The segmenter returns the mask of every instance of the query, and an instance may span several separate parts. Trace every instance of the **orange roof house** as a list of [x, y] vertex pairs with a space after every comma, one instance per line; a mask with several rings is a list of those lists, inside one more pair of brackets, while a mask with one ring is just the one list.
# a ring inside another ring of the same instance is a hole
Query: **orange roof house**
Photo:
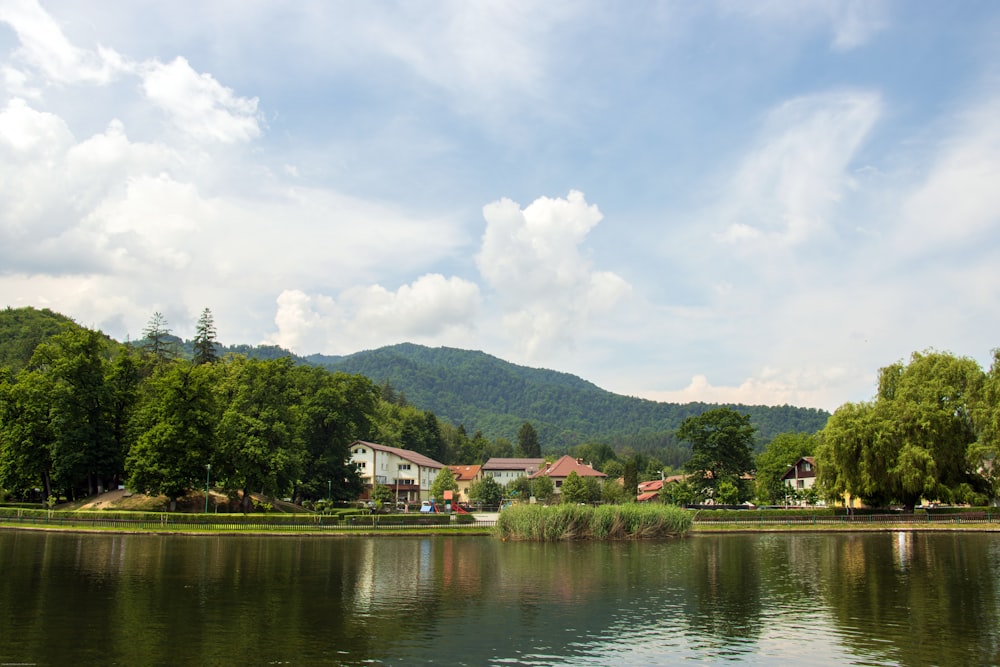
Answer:
[[457, 500], [464, 503], [468, 503], [470, 499], [469, 492], [471, 486], [479, 477], [481, 465], [448, 465], [449, 468], [453, 474], [458, 487], [458, 496]]
[[532, 475], [532, 479], [544, 476], [549, 477], [553, 481], [556, 493], [560, 493], [561, 485], [570, 474], [575, 471], [579, 477], [594, 477], [602, 481], [608, 477], [603, 473], [596, 470], [591, 466], [583, 463], [582, 459], [575, 459], [569, 455], [565, 455], [549, 465], [544, 467]]
[[662, 479], [654, 480], [643, 482], [638, 485], [638, 492], [637, 501], [642, 502], [656, 500], [666, 485], [679, 482], [687, 479], [688, 475], [681, 474], [669, 476]]

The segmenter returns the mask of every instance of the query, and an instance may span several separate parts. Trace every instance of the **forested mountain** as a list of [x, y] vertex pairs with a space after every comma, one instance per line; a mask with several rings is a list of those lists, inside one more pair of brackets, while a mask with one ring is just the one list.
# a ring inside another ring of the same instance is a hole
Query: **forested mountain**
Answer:
[[[654, 455], [668, 463], [687, 459], [687, 446], [677, 444], [672, 433], [686, 417], [697, 415], [714, 406], [706, 403], [670, 404], [614, 394], [574, 375], [512, 364], [482, 352], [448, 348], [431, 348], [413, 344], [401, 344], [339, 357], [316, 355], [301, 358], [277, 346], [218, 345], [219, 356], [231, 353], [258, 359], [289, 357], [294, 361], [365, 376], [383, 387], [383, 393], [394, 394], [420, 410], [430, 411], [445, 422], [462, 426], [469, 435], [478, 431], [488, 439], [504, 439], [516, 443], [518, 430], [527, 420], [535, 427], [544, 453], [562, 453], [582, 443], [606, 443], [618, 452], [627, 449]], [[6, 366], [15, 373], [26, 365], [36, 345], [67, 325], [76, 326], [70, 319], [46, 309], [10, 308], [0, 312], [0, 367]], [[777, 407], [733, 405], [749, 415], [758, 429], [758, 448], [781, 432], [815, 432], [824, 426], [829, 414], [822, 410], [784, 406]], [[192, 344], [165, 332], [165, 338], [182, 358], [191, 358]]]
[[[684, 419], [715, 406], [704, 403], [671, 404], [614, 394], [571, 374], [514, 365], [482, 352], [445, 348], [431, 348], [413, 344], [401, 344], [341, 357], [311, 356], [305, 360], [335, 370], [361, 374], [404, 395], [409, 402], [455, 424], [462, 424], [468, 432], [481, 431], [488, 438], [501, 437], [516, 441], [517, 429], [527, 420], [537, 429], [544, 451], [562, 450], [584, 442], [605, 442], [617, 448], [629, 446], [638, 451], [676, 447], [672, 433]], [[822, 410], [787, 406], [776, 407], [733, 405], [737, 409], [748, 414], [759, 430], [758, 446], [781, 432], [814, 432], [823, 428], [830, 414]]]

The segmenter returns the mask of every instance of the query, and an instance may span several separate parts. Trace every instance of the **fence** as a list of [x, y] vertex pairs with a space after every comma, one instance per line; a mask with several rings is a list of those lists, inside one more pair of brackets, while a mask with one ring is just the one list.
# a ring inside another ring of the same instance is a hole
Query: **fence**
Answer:
[[708, 513], [701, 513], [695, 517], [694, 523], [699, 524], [775, 525], [842, 525], [881, 524], [885, 525], [944, 524], [987, 524], [1000, 523], [1000, 512], [984, 512], [905, 514], [899, 513], [877, 514], [811, 515], [807, 514], [774, 516], [758, 515], [751, 511], [746, 511], [737, 516], [727, 514], [715, 517]]
[[147, 513], [137, 517], [113, 516], [44, 510], [17, 510], [0, 513], [0, 524], [62, 528], [80, 528], [129, 531], [216, 532], [332, 533], [365, 530], [388, 530], [442, 528], [493, 528], [496, 520], [480, 518], [458, 521], [447, 515], [437, 515], [426, 517], [401, 517], [394, 515], [368, 515], [341, 517], [333, 515], [304, 515], [300, 518], [285, 514], [279, 521], [273, 517], [249, 515], [222, 516], [161, 513], [151, 515]]

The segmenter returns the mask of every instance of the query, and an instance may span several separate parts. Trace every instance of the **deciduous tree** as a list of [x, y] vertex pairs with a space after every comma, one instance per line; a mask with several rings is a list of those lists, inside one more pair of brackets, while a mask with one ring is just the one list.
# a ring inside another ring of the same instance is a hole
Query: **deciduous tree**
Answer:
[[444, 491], [449, 490], [454, 491], [458, 491], [458, 485], [451, 470], [445, 465], [439, 472], [432, 483], [429, 491], [431, 498], [435, 499], [439, 504], [444, 503]]
[[147, 381], [141, 407], [136, 418], [140, 433], [126, 460], [127, 483], [133, 490], [152, 495], [164, 495], [169, 498], [171, 510], [175, 509], [177, 500], [206, 476], [206, 468], [214, 459], [216, 430], [219, 420], [216, 389], [216, 372], [208, 365], [196, 366], [187, 362], [177, 362], [161, 368]]
[[491, 475], [473, 482], [469, 490], [470, 500], [475, 503], [488, 506], [498, 506], [501, 502], [503, 498], [504, 490]]
[[752, 453], [756, 428], [751, 424], [749, 416], [727, 407], [720, 407], [684, 420], [677, 432], [677, 439], [691, 443], [692, 457], [685, 465], [686, 470], [696, 475], [710, 491], [714, 492], [721, 481], [727, 480], [739, 489], [739, 500], [747, 499], [751, 492], [742, 477], [753, 469]]
[[834, 413], [822, 433], [817, 463], [821, 482], [827, 495], [838, 496], [846, 492], [870, 505], [882, 506], [897, 502], [910, 512], [921, 499], [952, 501], [958, 493], [966, 500], [983, 501], [984, 479], [969, 464], [969, 453], [975, 450], [977, 438], [972, 415], [983, 381], [982, 371], [974, 360], [937, 352], [913, 353], [909, 365], [897, 363], [881, 369], [877, 396], [873, 402], [844, 405]]
[[571, 471], [560, 487], [560, 494], [562, 503], [585, 503], [589, 501], [589, 492], [583, 478], [579, 476], [576, 471]]
[[222, 480], [229, 488], [242, 490], [244, 512], [251, 509], [251, 492], [255, 491], [271, 496], [280, 496], [290, 493], [302, 470], [303, 448], [295, 418], [298, 399], [292, 377], [292, 361], [287, 358], [260, 360], [237, 358], [227, 363], [221, 383], [222, 412], [218, 435], [218, 466]]

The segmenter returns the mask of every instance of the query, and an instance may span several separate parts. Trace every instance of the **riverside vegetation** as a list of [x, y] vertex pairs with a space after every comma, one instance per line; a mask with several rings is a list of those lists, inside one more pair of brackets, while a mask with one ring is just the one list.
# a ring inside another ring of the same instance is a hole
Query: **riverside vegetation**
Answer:
[[681, 536], [689, 531], [692, 521], [691, 513], [679, 507], [659, 504], [628, 504], [592, 506], [565, 504], [552, 506], [530, 505], [518, 505], [505, 509], [497, 518], [496, 533], [503, 540], [557, 541], [575, 539], [614, 540], [661, 538]]

